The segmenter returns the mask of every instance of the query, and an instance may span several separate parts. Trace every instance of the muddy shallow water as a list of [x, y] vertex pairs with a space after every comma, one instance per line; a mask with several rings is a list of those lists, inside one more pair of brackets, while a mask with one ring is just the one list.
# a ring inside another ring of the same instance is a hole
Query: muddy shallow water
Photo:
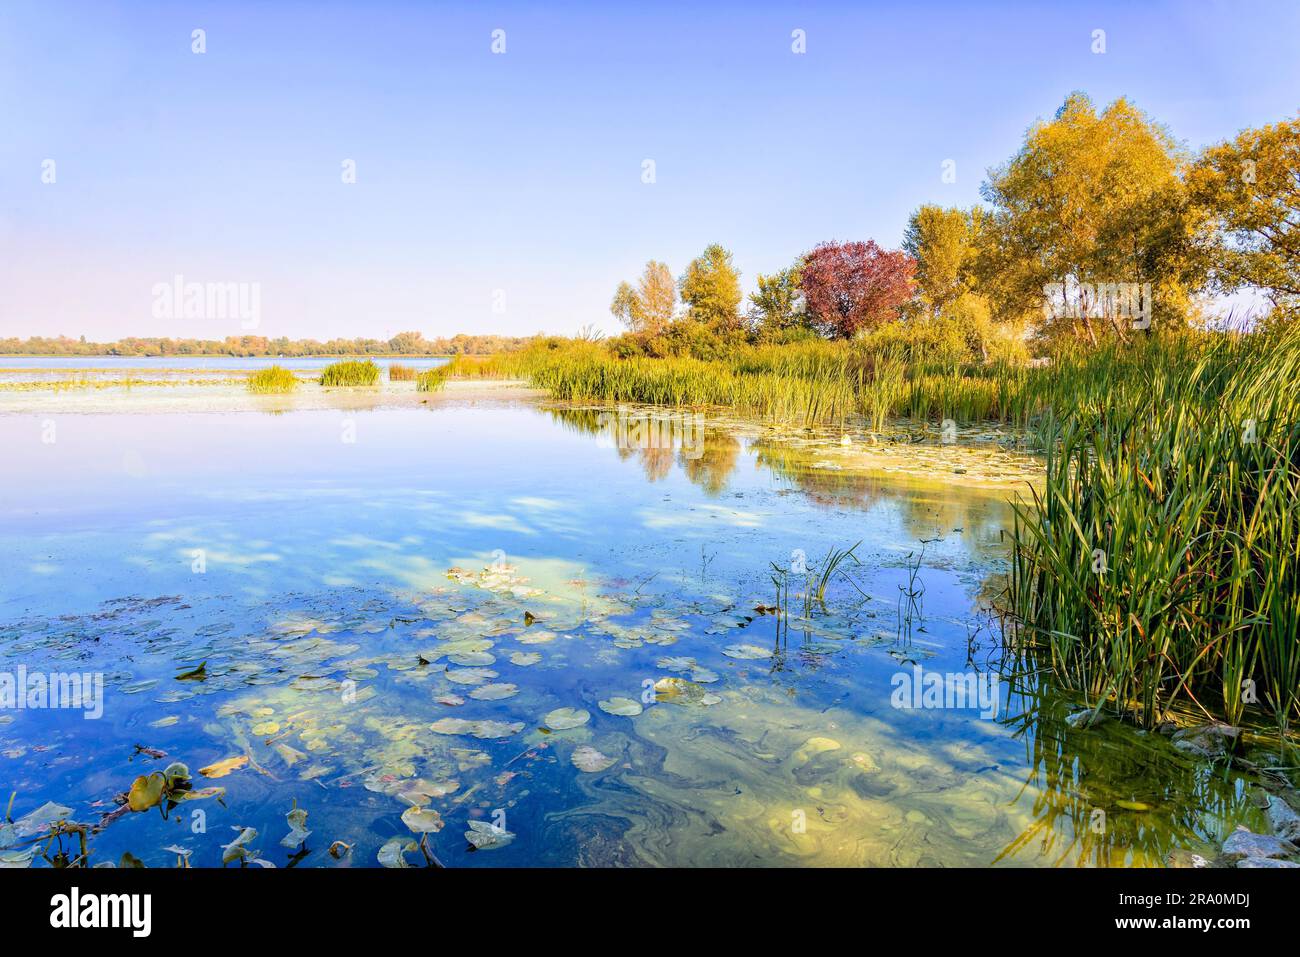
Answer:
[[[1181, 848], [1207, 853], [1239, 822], [1258, 828], [1261, 818], [1242, 781], [1121, 724], [1075, 732], [1062, 719], [1078, 705], [997, 673], [1002, 662], [991, 606], [1004, 567], [1012, 496], [1036, 475], [1036, 462], [996, 429], [964, 428], [954, 441], [919, 425], [876, 437], [858, 429], [813, 431], [661, 411], [553, 406], [524, 391], [480, 386], [424, 398], [309, 395], [253, 407], [235, 389], [167, 403], [148, 395], [24, 396], [0, 420], [7, 460], [1, 480], [0, 674], [103, 674], [102, 717], [54, 708], [0, 710], [0, 785], [17, 821], [52, 802], [81, 824], [97, 823], [136, 777], [182, 760], [199, 788], [225, 790], [169, 809], [119, 815], [91, 838], [91, 863], [116, 862], [127, 851], [148, 865], [220, 866], [224, 847], [249, 827], [251, 856], [276, 866], [424, 865], [417, 838], [445, 865], [1160, 865]], [[911, 694], [933, 674], [981, 691], [972, 699]], [[853, 545], [819, 595], [814, 594], [828, 555]], [[287, 835], [294, 805], [307, 811], [305, 843]]]

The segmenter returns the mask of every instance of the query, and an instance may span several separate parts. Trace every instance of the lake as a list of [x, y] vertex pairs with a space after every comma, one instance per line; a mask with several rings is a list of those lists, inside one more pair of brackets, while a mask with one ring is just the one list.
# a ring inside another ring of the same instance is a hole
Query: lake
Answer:
[[[39, 383], [75, 380], [125, 379], [169, 382], [228, 378], [275, 365], [301, 373], [317, 373], [341, 357], [255, 357], [209, 356], [123, 357], [99, 356], [76, 357], [13, 356], [0, 358], [0, 383]], [[399, 364], [421, 370], [439, 367], [449, 361], [444, 357], [370, 357], [385, 370], [391, 364]]]
[[3, 583], [0, 593], [0, 674], [102, 676], [102, 716], [71, 707], [0, 710], [0, 783], [29, 834], [44, 825], [49, 801], [83, 824], [100, 822], [137, 778], [183, 761], [193, 779], [188, 799], [114, 816], [90, 839], [91, 861], [220, 866], [225, 859], [293, 866], [447, 865], [963, 866], [1161, 865], [1186, 852], [1210, 854], [1238, 822], [1259, 831], [1263, 820], [1241, 781], [1120, 722], [1078, 731], [1064, 721], [1081, 704], [1050, 692], [1005, 660], [993, 607], [1005, 568], [1013, 497], [1036, 475], [1037, 461], [996, 428], [966, 427], [952, 444], [906, 423], [893, 435], [774, 426], [704, 412], [557, 404], [524, 389], [453, 382], [445, 392], [418, 396], [410, 383], [267, 398], [220, 386], [9, 395], [0, 409]]

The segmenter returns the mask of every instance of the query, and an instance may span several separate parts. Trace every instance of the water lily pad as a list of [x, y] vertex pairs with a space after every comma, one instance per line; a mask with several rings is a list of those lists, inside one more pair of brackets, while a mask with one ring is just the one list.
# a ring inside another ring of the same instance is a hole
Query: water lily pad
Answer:
[[524, 726], [522, 722], [510, 722], [490, 720], [476, 721], [477, 726], [472, 733], [476, 737], [482, 739], [488, 739], [508, 737], [521, 731]]
[[589, 711], [567, 707], [562, 707], [549, 712], [544, 719], [544, 724], [552, 730], [556, 731], [574, 728], [586, 724], [590, 717]]
[[471, 733], [476, 723], [469, 719], [446, 717], [432, 723], [430, 727], [435, 733], [447, 735], [458, 735]]
[[484, 668], [465, 668], [457, 670], [448, 670], [445, 677], [450, 681], [461, 684], [474, 685], [485, 683], [498, 676], [497, 672]]
[[478, 738], [486, 739], [507, 737], [520, 731], [523, 727], [522, 722], [509, 722], [489, 720], [473, 720], [449, 717], [440, 719], [429, 726], [437, 734], [452, 735], [471, 735]]
[[469, 694], [470, 697], [479, 700], [498, 700], [514, 696], [520, 690], [514, 683], [494, 683], [482, 685], [473, 689]]
[[454, 664], [464, 666], [485, 666], [492, 665], [496, 660], [495, 656], [487, 652], [477, 651], [475, 652], [467, 652], [448, 656], [448, 660]]
[[600, 708], [607, 713], [619, 716], [635, 716], [641, 714], [643, 710], [642, 705], [635, 700], [623, 697], [613, 697], [609, 699], [602, 700], [598, 703]]
[[71, 808], [51, 802], [47, 802], [40, 807], [15, 821], [13, 825], [14, 830], [19, 837], [31, 836], [48, 831], [51, 824], [61, 820], [66, 820], [73, 813]]
[[607, 769], [615, 763], [616, 758], [610, 757], [592, 747], [584, 745], [576, 748], [571, 758], [572, 764], [581, 771], [591, 773], [602, 771]]
[[140, 812], [149, 810], [160, 803], [166, 787], [166, 779], [161, 773], [155, 772], [147, 776], [141, 775], [134, 780], [128, 793], [128, 805], [132, 811]]
[[406, 868], [410, 867], [404, 856], [404, 852], [408, 847], [409, 843], [400, 838], [394, 838], [383, 844], [378, 853], [378, 861], [384, 868]]
[[772, 654], [771, 649], [766, 649], [750, 644], [734, 644], [726, 647], [722, 653], [726, 656], [734, 659], [751, 660], [770, 658]]
[[469, 829], [464, 835], [467, 841], [477, 850], [481, 851], [501, 848], [512, 842], [517, 835], [502, 828], [486, 822], [472, 820], [467, 822]]
[[510, 655], [510, 661], [514, 664], [520, 666], [529, 666], [537, 663], [542, 660], [542, 655], [535, 652], [515, 652]]
[[410, 807], [400, 815], [402, 820], [411, 831], [418, 834], [435, 833], [443, 829], [444, 823], [439, 813], [432, 808], [418, 807]]

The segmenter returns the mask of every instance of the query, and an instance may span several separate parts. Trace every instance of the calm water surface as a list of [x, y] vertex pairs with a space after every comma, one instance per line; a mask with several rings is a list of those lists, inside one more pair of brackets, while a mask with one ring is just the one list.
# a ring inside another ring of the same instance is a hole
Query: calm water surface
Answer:
[[[948, 469], [939, 480], [853, 468], [837, 438], [719, 421], [667, 448], [619, 447], [599, 409], [548, 408], [532, 401], [477, 401], [412, 408], [187, 414], [0, 415], [5, 462], [0, 480], [0, 671], [104, 673], [104, 716], [89, 721], [73, 710], [0, 711], [0, 784], [17, 820], [50, 800], [84, 823], [95, 823], [137, 776], [183, 760], [198, 787], [224, 787], [223, 796], [118, 818], [91, 839], [92, 862], [115, 861], [127, 850], [150, 866], [170, 866], [183, 847], [195, 866], [216, 866], [240, 827], [258, 831], [250, 845], [275, 866], [378, 866], [380, 858], [424, 864], [405, 819], [431, 826], [427, 846], [445, 865], [1158, 865], [1178, 847], [1203, 851], [1236, 823], [1260, 823], [1237, 783], [1173, 750], [1164, 738], [1113, 725], [1076, 733], [1061, 720], [1077, 706], [1005, 678], [996, 685], [996, 715], [968, 707], [897, 708], [890, 699], [898, 676], [927, 672], [986, 675], [1000, 667], [995, 622], [985, 613], [1004, 567], [1009, 493]], [[857, 542], [854, 554], [805, 618], [800, 568]], [[283, 845], [293, 804], [308, 811], [306, 844]], [[482, 850], [470, 850], [470, 826], [503, 825]], [[775, 576], [790, 581], [790, 615], [777, 616]], [[241, 767], [219, 778], [196, 773], [231, 757]], [[337, 860], [326, 852], [334, 840], [353, 846]], [[573, 728], [556, 709], [580, 711]], [[203, 665], [203, 678], [176, 678]]]
[[[224, 378], [277, 365], [300, 373], [317, 373], [328, 365], [345, 357], [253, 357], [207, 356], [127, 357], [99, 356], [80, 357], [0, 356], [0, 381], [17, 383], [54, 382], [70, 379], [128, 378], [150, 381], [169, 381], [179, 379], [195, 379]], [[422, 370], [444, 365], [449, 360], [441, 357], [368, 357], [383, 369], [394, 363]]]

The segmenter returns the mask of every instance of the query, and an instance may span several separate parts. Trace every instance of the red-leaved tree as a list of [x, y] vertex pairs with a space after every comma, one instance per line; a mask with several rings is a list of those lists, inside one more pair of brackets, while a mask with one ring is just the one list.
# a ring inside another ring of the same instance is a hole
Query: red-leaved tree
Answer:
[[904, 252], [884, 250], [871, 239], [864, 242], [822, 243], [805, 257], [801, 279], [807, 309], [817, 327], [830, 337], [849, 338], [861, 330], [873, 328], [898, 317], [899, 308], [911, 297], [915, 260]]

